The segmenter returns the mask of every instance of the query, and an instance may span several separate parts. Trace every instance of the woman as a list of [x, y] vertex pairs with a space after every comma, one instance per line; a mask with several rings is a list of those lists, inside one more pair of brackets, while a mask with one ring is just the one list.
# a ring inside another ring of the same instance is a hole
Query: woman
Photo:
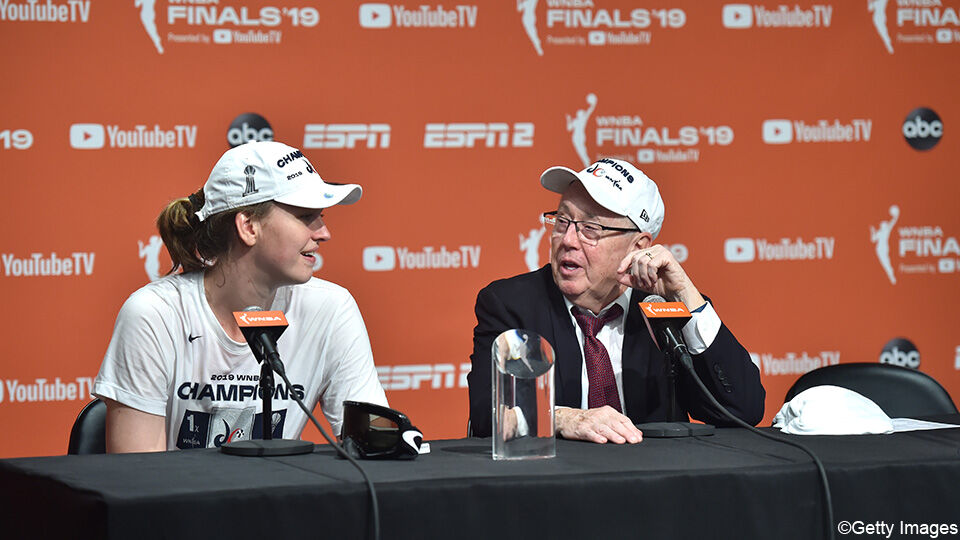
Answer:
[[94, 394], [107, 402], [106, 451], [127, 452], [218, 446], [232, 440], [261, 438], [260, 401], [257, 392], [260, 369], [232, 314], [252, 306], [284, 312], [290, 326], [277, 342], [292, 388], [277, 377], [272, 423], [275, 438], [298, 438], [307, 419], [289, 394], [296, 393], [311, 407], [319, 402], [335, 434], [340, 432], [343, 399], [387, 404], [375, 370], [368, 338], [357, 304], [346, 289], [312, 277], [317, 248], [331, 236], [321, 214], [324, 207], [357, 202], [363, 192], [358, 184], [334, 185], [325, 183], [300, 151], [278, 142], [251, 142], [227, 151], [217, 163], [202, 190], [167, 205], [156, 222], [174, 265], [169, 275], [134, 292], [120, 310], [110, 344], [94, 386]]

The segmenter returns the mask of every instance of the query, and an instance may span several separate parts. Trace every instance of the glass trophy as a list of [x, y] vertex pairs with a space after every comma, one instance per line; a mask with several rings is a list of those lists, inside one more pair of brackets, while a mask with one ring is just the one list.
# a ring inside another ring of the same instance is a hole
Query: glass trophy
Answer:
[[492, 453], [494, 460], [505, 460], [551, 458], [555, 456], [554, 383], [554, 352], [552, 346], [535, 332], [519, 329], [512, 329], [499, 334], [492, 346], [492, 374], [493, 432]]

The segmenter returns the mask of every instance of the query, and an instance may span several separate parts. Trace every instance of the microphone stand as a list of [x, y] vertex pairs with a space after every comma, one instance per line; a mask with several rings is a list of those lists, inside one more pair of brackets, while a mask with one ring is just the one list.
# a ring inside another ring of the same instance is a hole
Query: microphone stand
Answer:
[[[259, 382], [262, 404], [262, 440], [245, 440], [229, 442], [221, 446], [221, 451], [226, 454], [244, 456], [281, 456], [311, 453], [315, 445], [310, 441], [286, 439], [273, 439], [272, 408], [272, 397], [275, 386], [273, 374], [274, 369], [282, 375], [282, 364], [278, 355], [267, 334], [260, 334], [260, 348], [254, 348], [255, 357], [261, 362], [261, 371]], [[294, 392], [288, 384], [287, 392]]]
[[[681, 437], [713, 435], [715, 431], [715, 426], [707, 424], [699, 424], [683, 421], [679, 415], [676, 392], [677, 366], [678, 362], [692, 369], [692, 358], [682, 341], [673, 336], [671, 329], [668, 327], [663, 330], [660, 341], [665, 344], [663, 350], [665, 357], [665, 366], [667, 381], [668, 421], [636, 424], [645, 437], [656, 438], [677, 438]], [[673, 344], [672, 348], [666, 344]]]

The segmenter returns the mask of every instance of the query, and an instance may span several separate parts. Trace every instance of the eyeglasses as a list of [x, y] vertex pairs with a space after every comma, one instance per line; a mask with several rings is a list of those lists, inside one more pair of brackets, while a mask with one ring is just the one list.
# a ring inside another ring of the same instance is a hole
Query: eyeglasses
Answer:
[[344, 401], [344, 412], [341, 436], [346, 451], [355, 457], [366, 459], [414, 459], [419, 453], [423, 438], [422, 434], [405, 415], [393, 409], [366, 402]]
[[554, 212], [546, 212], [541, 215], [541, 223], [553, 227], [553, 235], [563, 236], [566, 233], [569, 226], [573, 224], [582, 242], [588, 245], [595, 246], [603, 236], [603, 231], [628, 232], [639, 232], [638, 228], [626, 228], [605, 226], [594, 222], [572, 220], [553, 211]]

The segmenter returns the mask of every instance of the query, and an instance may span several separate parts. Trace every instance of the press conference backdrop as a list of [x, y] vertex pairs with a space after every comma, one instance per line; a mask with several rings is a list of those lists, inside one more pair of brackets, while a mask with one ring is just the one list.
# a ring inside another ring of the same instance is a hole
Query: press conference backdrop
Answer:
[[64, 453], [70, 424], [88, 398], [120, 305], [131, 292], [164, 274], [170, 263], [153, 223], [164, 203], [199, 189], [220, 153], [244, 140], [273, 138], [301, 148], [326, 180], [362, 183], [365, 195], [358, 204], [327, 211], [332, 240], [322, 248], [315, 275], [346, 286], [355, 295], [367, 323], [378, 370], [391, 405], [407, 413], [430, 439], [464, 436], [475, 293], [490, 281], [534, 269], [548, 261], [549, 240], [537, 218], [558, 200], [537, 183], [541, 170], [559, 164], [578, 169], [601, 155], [631, 160], [657, 181], [666, 202], [666, 221], [658, 242], [667, 244], [758, 364], [767, 392], [767, 422], [798, 375], [819, 366], [852, 361], [888, 362], [926, 371], [960, 396], [960, 286], [960, 188], [957, 183], [960, 69], [960, 0], [773, 1], [732, 4], [699, 1], [537, 0], [357, 3], [298, 0], [0, 0], [1, 91], [0, 154], [5, 204], [0, 219], [2, 353], [0, 359], [0, 457]]

